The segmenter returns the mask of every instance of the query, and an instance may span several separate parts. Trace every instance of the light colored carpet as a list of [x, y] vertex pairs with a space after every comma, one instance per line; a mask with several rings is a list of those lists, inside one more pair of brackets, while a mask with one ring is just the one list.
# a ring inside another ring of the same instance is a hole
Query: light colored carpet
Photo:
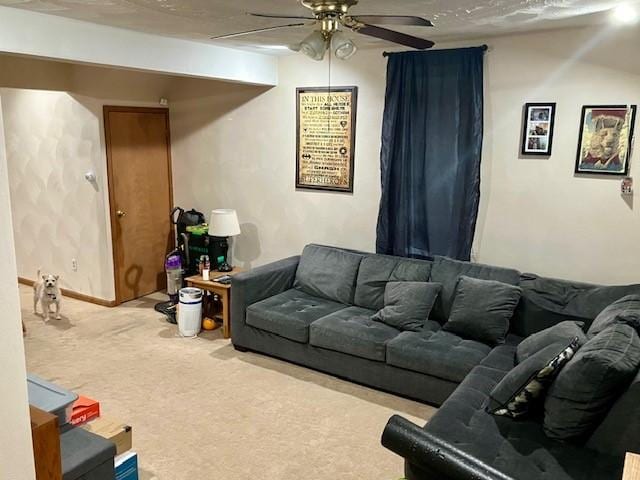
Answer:
[[31, 313], [32, 289], [21, 285], [22, 313], [28, 332], [25, 340], [28, 370], [71, 390], [100, 400], [103, 415], [132, 425], [134, 450], [138, 452], [141, 480], [299, 480], [303, 479], [318, 480], [395, 480], [402, 476], [402, 460], [380, 445], [381, 432], [391, 414], [399, 413], [421, 424], [435, 412], [434, 408], [258, 354], [237, 352], [218, 330], [194, 339], [178, 338], [176, 327], [167, 323], [152, 307], [165, 296], [146, 297], [112, 309], [64, 298], [63, 319], [46, 324]]

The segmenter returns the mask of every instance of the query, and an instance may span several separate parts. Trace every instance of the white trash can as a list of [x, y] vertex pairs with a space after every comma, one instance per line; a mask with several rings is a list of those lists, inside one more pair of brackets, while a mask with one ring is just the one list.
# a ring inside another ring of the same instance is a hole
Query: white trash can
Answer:
[[203, 291], [197, 288], [188, 287], [180, 289], [179, 294], [179, 306], [177, 319], [179, 334], [184, 337], [194, 337], [201, 331], [201, 319], [202, 309]]

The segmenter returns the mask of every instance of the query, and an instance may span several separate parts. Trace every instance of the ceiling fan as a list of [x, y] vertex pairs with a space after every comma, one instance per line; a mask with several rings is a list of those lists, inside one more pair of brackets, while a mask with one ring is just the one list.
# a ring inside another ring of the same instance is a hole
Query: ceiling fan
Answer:
[[417, 16], [367, 15], [349, 15], [349, 9], [357, 4], [359, 0], [300, 0], [303, 6], [311, 10], [313, 17], [252, 13], [250, 15], [263, 18], [294, 20], [298, 22], [258, 29], [211, 37], [213, 39], [226, 39], [285, 28], [305, 26], [316, 26], [315, 30], [300, 43], [289, 47], [292, 51], [300, 51], [314, 60], [321, 61], [329, 47], [336, 57], [345, 60], [354, 55], [357, 50], [356, 44], [344, 33], [345, 28], [357, 33], [422, 50], [435, 46], [432, 41], [377, 26], [378, 24], [410, 26], [433, 27], [431, 21]]

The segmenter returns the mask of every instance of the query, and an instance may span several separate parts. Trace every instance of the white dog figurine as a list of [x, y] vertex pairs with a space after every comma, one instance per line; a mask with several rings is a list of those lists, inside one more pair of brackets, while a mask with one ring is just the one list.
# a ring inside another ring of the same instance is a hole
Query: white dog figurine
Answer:
[[43, 317], [45, 322], [49, 322], [51, 311], [51, 305], [55, 305], [55, 319], [61, 319], [60, 313], [61, 293], [58, 284], [59, 276], [50, 274], [42, 275], [39, 269], [37, 275], [38, 280], [34, 284], [34, 305], [33, 303], [34, 314], [37, 314], [37, 305], [39, 301], [43, 311]]

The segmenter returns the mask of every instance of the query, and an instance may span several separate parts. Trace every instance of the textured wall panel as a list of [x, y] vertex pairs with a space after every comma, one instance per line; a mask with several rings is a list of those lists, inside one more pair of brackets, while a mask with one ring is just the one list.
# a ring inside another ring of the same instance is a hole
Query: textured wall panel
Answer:
[[[99, 101], [62, 92], [1, 89], [5, 122], [6, 144], [18, 272], [19, 276], [34, 279], [39, 266], [45, 271], [61, 275], [63, 287], [92, 296], [105, 299], [114, 299], [110, 238], [108, 224], [106, 178], [101, 116], [102, 106]], [[84, 179], [86, 171], [95, 171], [98, 181], [93, 184]], [[78, 265], [77, 271], [73, 271], [71, 261], [76, 258]]]

